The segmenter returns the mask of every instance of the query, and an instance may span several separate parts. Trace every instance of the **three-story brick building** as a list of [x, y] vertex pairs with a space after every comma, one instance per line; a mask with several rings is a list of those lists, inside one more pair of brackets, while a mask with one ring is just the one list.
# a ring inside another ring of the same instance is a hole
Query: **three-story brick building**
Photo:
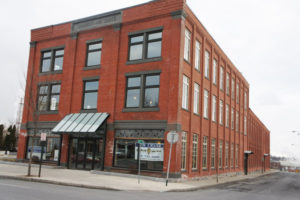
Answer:
[[187, 5], [185, 0], [155, 0], [143, 4], [77, 20], [32, 30], [25, 99], [21, 133], [19, 139], [18, 160], [27, 160], [33, 143], [33, 155], [39, 158], [39, 135], [43, 132], [47, 133], [47, 144], [44, 158], [47, 162], [72, 168], [136, 172], [137, 167], [136, 152], [136, 141], [142, 140], [161, 152], [156, 160], [142, 161], [142, 173], [160, 176], [167, 171], [169, 144], [166, 139], [166, 134], [170, 131], [177, 131], [181, 138], [174, 146], [172, 153], [171, 168], [171, 177], [191, 177], [209, 175], [217, 173], [233, 173], [242, 172], [247, 169], [253, 170], [269, 169], [269, 132], [249, 108], [249, 84], [206, 30]]

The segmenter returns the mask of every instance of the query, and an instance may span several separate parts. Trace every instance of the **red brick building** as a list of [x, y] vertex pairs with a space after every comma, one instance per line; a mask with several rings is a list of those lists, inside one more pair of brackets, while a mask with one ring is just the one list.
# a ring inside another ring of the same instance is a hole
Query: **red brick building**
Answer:
[[204, 176], [219, 173], [242, 173], [246, 168], [251, 171], [269, 169], [269, 132], [249, 108], [249, 84], [198, 20], [184, 0], [157, 0], [139, 5], [81, 19], [31, 30], [30, 51], [22, 126], [19, 141], [18, 160], [27, 160], [33, 143], [33, 155], [39, 158], [39, 141], [40, 133], [47, 133], [47, 144], [44, 158], [47, 162], [72, 168], [135, 172], [137, 168], [136, 143], [140, 139], [147, 143], [148, 153], [158, 153], [147, 161], [142, 161], [142, 173], [160, 176], [167, 171], [169, 146], [166, 136], [169, 131], [176, 131], [179, 135], [179, 141], [173, 146], [170, 172], [172, 177], [189, 177]]

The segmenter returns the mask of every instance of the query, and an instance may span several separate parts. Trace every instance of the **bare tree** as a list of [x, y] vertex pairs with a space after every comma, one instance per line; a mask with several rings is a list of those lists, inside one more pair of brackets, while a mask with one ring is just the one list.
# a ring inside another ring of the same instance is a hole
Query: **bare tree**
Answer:
[[[23, 78], [28, 81], [25, 81], [26, 85], [24, 102], [23, 107], [27, 109], [27, 113], [24, 112], [23, 115], [29, 113], [29, 116], [32, 116], [33, 129], [33, 133], [30, 135], [32, 138], [36, 137], [38, 133], [37, 128], [40, 115], [40, 111], [45, 108], [48, 104], [47, 100], [48, 96], [46, 95], [39, 96], [39, 93], [48, 93], [49, 91], [49, 87], [44, 87], [38, 86], [39, 80], [39, 78], [37, 74], [36, 75], [33, 68], [31, 71], [30, 69], [27, 75], [27, 79]], [[29, 158], [27, 176], [31, 176], [31, 171], [33, 159], [34, 144], [33, 140], [31, 140], [31, 144]], [[27, 126], [27, 137], [29, 137], [28, 128]], [[22, 88], [25, 89], [24, 85]], [[26, 149], [26, 153], [27, 155], [27, 151]], [[19, 84], [23, 85], [22, 83]], [[29, 81], [27, 80], [30, 79]]]

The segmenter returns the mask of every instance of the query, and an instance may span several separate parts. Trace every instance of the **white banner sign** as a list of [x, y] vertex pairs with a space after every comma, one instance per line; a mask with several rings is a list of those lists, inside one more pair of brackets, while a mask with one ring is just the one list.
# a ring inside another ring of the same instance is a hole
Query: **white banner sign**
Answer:
[[163, 161], [164, 159], [164, 144], [152, 143], [142, 143], [140, 144], [136, 143], [135, 148], [135, 160], [138, 160], [138, 145], [140, 145], [140, 159], [146, 161]]

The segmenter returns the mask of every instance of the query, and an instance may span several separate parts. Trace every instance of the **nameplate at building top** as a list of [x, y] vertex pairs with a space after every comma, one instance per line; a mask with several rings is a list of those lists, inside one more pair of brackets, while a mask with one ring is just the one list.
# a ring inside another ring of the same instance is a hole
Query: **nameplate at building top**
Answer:
[[151, 138], [164, 139], [164, 130], [160, 129], [117, 129], [115, 133], [115, 137], [118, 138]]
[[75, 21], [72, 23], [72, 27], [71, 29], [72, 33], [78, 32], [91, 29], [98, 28], [111, 25], [120, 24], [122, 21], [122, 12], [117, 12], [113, 13], [95, 16], [84, 19], [79, 20]]

